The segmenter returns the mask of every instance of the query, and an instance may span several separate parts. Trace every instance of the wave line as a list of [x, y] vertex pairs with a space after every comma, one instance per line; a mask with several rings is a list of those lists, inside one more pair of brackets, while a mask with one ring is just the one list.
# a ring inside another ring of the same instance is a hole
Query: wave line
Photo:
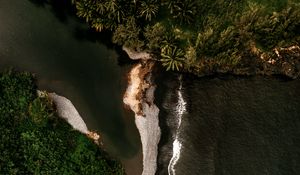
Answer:
[[175, 166], [177, 163], [180, 157], [181, 150], [182, 146], [182, 144], [179, 140], [179, 129], [181, 125], [182, 119], [183, 116], [186, 111], [186, 104], [187, 104], [183, 97], [182, 92], [182, 75], [179, 76], [180, 85], [178, 90], [177, 91], [178, 99], [176, 107], [176, 111], [178, 123], [176, 133], [175, 139], [173, 143], [173, 154], [168, 166], [168, 174], [171, 175], [175, 175], [176, 173]]

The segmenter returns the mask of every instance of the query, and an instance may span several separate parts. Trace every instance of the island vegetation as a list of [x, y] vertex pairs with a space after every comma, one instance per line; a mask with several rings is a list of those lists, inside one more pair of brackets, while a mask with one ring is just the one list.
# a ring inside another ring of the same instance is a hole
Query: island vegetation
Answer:
[[117, 44], [122, 45], [135, 51], [151, 53], [155, 59], [159, 61], [168, 70], [173, 70], [189, 72], [199, 75], [205, 75], [216, 72], [243, 74], [261, 73], [270, 74], [283, 73], [292, 77], [299, 76], [300, 67], [299, 56], [292, 55], [284, 56], [281, 60], [277, 53], [281, 50], [298, 47], [296, 53], [299, 53], [300, 34], [300, 0], [71, 0], [76, 7], [77, 15], [86, 21], [91, 27], [100, 32], [107, 30], [113, 32], [112, 41]]
[[112, 159], [97, 145], [85, 135], [73, 130], [71, 126], [62, 119], [57, 117], [55, 107], [49, 98], [37, 96], [35, 81], [33, 76], [29, 73], [23, 73], [11, 71], [7, 71], [0, 74], [0, 167], [0, 174], [84, 174], [119, 175], [124, 174], [124, 170], [118, 161]]

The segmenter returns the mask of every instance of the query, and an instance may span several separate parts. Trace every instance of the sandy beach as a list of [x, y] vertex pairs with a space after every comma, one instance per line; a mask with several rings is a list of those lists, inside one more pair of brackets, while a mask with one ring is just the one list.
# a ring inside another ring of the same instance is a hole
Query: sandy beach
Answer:
[[158, 117], [159, 111], [158, 107], [154, 103], [154, 92], [156, 87], [151, 78], [152, 74], [151, 73], [153, 67], [152, 63], [144, 65], [140, 63], [133, 67], [128, 76], [129, 80], [129, 84], [123, 99], [124, 103], [130, 107], [135, 114], [135, 122], [140, 134], [142, 144], [143, 152], [143, 171], [142, 175], [154, 175], [156, 171], [157, 167], [157, 163], [158, 145], [160, 138], [161, 133], [159, 125], [159, 121]]

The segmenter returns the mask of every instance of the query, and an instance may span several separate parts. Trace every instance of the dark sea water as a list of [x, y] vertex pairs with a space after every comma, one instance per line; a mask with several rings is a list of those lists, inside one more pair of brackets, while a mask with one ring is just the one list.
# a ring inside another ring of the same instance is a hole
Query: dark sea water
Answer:
[[[159, 152], [159, 161], [158, 159], [159, 170], [157, 174], [161, 175], [173, 173], [168, 172], [168, 166], [173, 154], [173, 144], [176, 134], [182, 146], [181, 148], [180, 157], [174, 166], [175, 174], [180, 175], [292, 175], [299, 174], [300, 170], [300, 81], [296, 80], [288, 81], [281, 78], [271, 77], [254, 77], [244, 78], [230, 77], [208, 78], [199, 78], [183, 76], [182, 87], [181, 93], [186, 104], [186, 113], [182, 115], [182, 119], [181, 126], [177, 130], [179, 114], [175, 112], [178, 105], [178, 95], [177, 93], [180, 82], [176, 74], [159, 80], [159, 84], [157, 93], [159, 106], [161, 109], [160, 124], [163, 129]], [[169, 80], [165, 82], [165, 78]]]
[[70, 99], [76, 107], [89, 128], [100, 132], [107, 151], [113, 156], [122, 160], [128, 173], [133, 175], [140, 174], [142, 168], [141, 157], [141, 145], [139, 135], [134, 122], [134, 115], [124, 108], [122, 100], [127, 84], [127, 79], [126, 75], [130, 67], [125, 65], [120, 66], [120, 55], [117, 50], [106, 43], [110, 43], [109, 37], [98, 36], [89, 30], [88, 26], [84, 24], [76, 17], [68, 12], [68, 0], [53, 0], [54, 4], [50, 5], [43, 0], [0, 0], [0, 71], [12, 67], [18, 70], [30, 71], [34, 73], [37, 79], [38, 87], [43, 90], [53, 91]]

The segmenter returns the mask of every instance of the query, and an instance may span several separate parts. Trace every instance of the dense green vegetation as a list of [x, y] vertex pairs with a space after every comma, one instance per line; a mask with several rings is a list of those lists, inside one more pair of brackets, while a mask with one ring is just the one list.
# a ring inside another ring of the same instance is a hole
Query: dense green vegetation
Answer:
[[55, 109], [51, 101], [47, 98], [41, 98], [36, 96], [36, 87], [34, 83], [34, 79], [30, 73], [18, 73], [9, 71], [4, 73], [0, 74], [0, 162], [0, 174], [85, 174], [90, 175], [92, 174], [107, 175], [125, 174], [122, 168], [118, 162], [110, 159], [100, 148], [84, 135], [72, 129], [70, 125], [56, 116]]
[[248, 66], [247, 65], [251, 59], [260, 57], [257, 53], [268, 53], [273, 49], [279, 47], [285, 47], [293, 45], [299, 45], [300, 39], [300, 0], [71, 0], [76, 7], [78, 16], [82, 18], [94, 28], [98, 31], [109, 30], [113, 32], [113, 42], [128, 47], [137, 51], [147, 51], [155, 55], [167, 69], [192, 71], [196, 72], [208, 67], [222, 67], [229, 70], [238, 67]]

